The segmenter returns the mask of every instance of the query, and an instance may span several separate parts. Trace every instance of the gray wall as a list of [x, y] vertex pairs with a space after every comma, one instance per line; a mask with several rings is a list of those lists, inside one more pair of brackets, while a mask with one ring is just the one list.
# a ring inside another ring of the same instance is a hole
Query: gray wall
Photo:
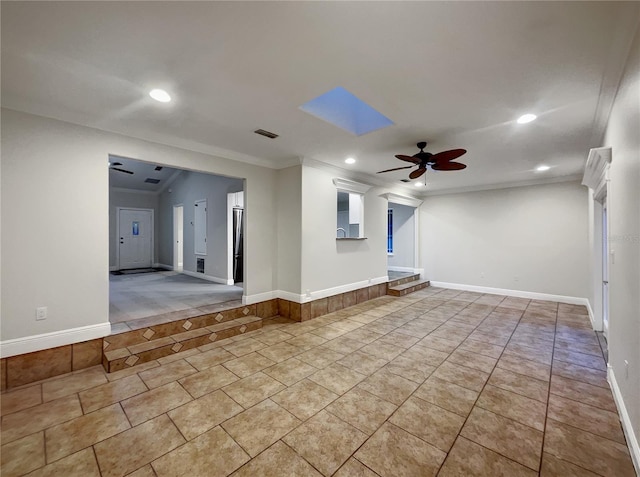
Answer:
[[[609, 363], [614, 374], [631, 421], [637, 442], [640, 437], [640, 263], [640, 35], [640, 29], [636, 34], [624, 75], [609, 120], [603, 146], [613, 147], [607, 200], [610, 230], [609, 247], [615, 254], [615, 259], [610, 266]], [[625, 359], [629, 362], [628, 377], [625, 371]]]
[[399, 204], [389, 203], [388, 208], [393, 210], [393, 255], [388, 257], [388, 267], [415, 268], [415, 233], [414, 214], [415, 208]]
[[194, 252], [194, 205], [197, 200], [207, 199], [207, 256], [202, 256], [205, 260], [205, 275], [227, 280], [227, 264], [228, 248], [227, 225], [227, 193], [243, 191], [243, 180], [187, 171], [184, 171], [159, 197], [159, 263], [173, 266], [173, 205], [184, 205], [184, 270], [196, 272], [196, 256]]
[[117, 226], [117, 207], [125, 207], [151, 209], [154, 211], [154, 262], [158, 262], [159, 238], [159, 225], [158, 221], [159, 211], [159, 199], [157, 194], [146, 192], [128, 191], [110, 188], [109, 191], [109, 265], [111, 269], [117, 266], [116, 259], [116, 249], [118, 242], [118, 237], [116, 236]]
[[589, 296], [588, 235], [588, 215], [587, 188], [576, 182], [562, 183], [427, 197], [420, 208], [421, 252], [426, 277], [433, 281], [585, 298]]

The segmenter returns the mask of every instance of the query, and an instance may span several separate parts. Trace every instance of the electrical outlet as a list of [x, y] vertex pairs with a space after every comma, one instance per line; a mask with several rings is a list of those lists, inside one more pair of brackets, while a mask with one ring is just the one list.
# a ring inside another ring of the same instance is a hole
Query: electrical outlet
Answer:
[[519, 282], [519, 278], [520, 280], [519, 276], [514, 276], [514, 282]]
[[36, 310], [36, 320], [43, 320], [47, 319], [48, 311], [47, 307], [37, 307]]
[[484, 272], [481, 272], [480, 274], [480, 278], [485, 278], [485, 276]]

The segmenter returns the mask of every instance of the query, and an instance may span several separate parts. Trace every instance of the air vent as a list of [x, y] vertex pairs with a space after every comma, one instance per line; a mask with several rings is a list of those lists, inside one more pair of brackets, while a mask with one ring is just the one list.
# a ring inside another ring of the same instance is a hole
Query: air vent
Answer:
[[407, 183], [411, 181], [408, 179], [402, 179], [399, 181]]
[[160, 171], [164, 168], [161, 166], [156, 166], [154, 170], [156, 171]]
[[147, 178], [146, 178], [144, 182], [146, 183], [157, 184], [161, 181], [159, 179]]
[[254, 133], [267, 137], [271, 139], [277, 138], [279, 136], [276, 134], [262, 129], [258, 129], [254, 131]]

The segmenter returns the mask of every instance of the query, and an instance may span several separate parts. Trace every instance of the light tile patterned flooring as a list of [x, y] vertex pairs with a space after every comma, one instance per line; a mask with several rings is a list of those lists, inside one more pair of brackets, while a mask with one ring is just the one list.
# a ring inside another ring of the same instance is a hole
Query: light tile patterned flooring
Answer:
[[121, 476], [149, 477], [154, 476], [383, 476], [603, 476], [622, 477], [635, 475], [606, 377], [601, 349], [583, 307], [434, 288], [429, 288], [402, 298], [383, 297], [302, 324], [273, 319], [260, 331], [107, 375], [98, 367], [16, 389], [2, 395], [2, 476]]

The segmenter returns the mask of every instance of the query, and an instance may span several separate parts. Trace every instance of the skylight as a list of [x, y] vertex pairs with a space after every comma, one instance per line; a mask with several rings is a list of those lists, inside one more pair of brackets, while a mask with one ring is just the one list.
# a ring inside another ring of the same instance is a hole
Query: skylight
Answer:
[[300, 106], [302, 110], [316, 117], [345, 130], [357, 136], [363, 135], [368, 133], [394, 124], [392, 121], [342, 87], [337, 87]]

